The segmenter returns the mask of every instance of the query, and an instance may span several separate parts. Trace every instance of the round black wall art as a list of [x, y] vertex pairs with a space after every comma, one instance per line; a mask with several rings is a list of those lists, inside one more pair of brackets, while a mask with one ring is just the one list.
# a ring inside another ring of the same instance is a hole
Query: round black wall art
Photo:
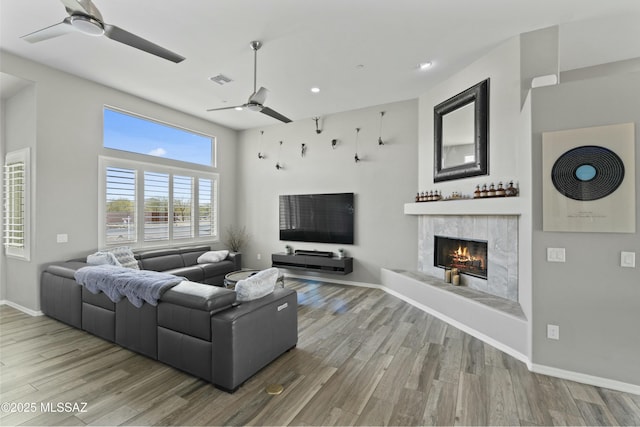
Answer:
[[559, 192], [569, 198], [580, 201], [591, 201], [600, 199], [613, 193], [623, 182], [625, 170], [623, 162], [617, 154], [610, 150], [601, 146], [589, 145], [574, 148], [562, 154], [553, 165], [551, 172], [552, 183]]

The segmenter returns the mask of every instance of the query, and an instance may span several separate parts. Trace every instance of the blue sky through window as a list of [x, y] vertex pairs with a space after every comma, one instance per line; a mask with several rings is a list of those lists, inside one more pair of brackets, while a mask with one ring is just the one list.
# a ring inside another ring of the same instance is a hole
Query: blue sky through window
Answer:
[[104, 107], [103, 136], [103, 143], [105, 148], [120, 150], [209, 166], [212, 166], [213, 138], [184, 130], [110, 109]]

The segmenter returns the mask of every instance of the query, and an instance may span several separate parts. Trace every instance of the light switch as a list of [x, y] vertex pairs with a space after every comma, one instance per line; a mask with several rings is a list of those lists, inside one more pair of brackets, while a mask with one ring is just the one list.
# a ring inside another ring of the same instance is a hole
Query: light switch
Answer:
[[550, 262], [565, 262], [565, 248], [547, 248], [547, 261]]
[[635, 268], [635, 252], [623, 252], [625, 251], [621, 252], [621, 267], [626, 267]]
[[67, 243], [68, 241], [68, 235], [66, 234], [57, 234], [56, 239], [57, 237], [57, 243]]

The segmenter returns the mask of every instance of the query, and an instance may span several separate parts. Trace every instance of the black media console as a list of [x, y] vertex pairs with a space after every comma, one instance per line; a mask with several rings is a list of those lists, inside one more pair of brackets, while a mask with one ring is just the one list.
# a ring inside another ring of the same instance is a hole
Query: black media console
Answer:
[[310, 255], [299, 253], [293, 254], [277, 253], [272, 255], [272, 266], [282, 268], [315, 271], [323, 273], [338, 274], [346, 275], [353, 271], [353, 258], [350, 257], [336, 258], [326, 256]]

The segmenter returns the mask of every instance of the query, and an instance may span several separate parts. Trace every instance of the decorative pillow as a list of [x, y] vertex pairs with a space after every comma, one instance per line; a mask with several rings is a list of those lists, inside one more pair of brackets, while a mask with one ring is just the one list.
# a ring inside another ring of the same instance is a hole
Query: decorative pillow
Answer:
[[280, 271], [276, 268], [268, 268], [270, 269], [263, 270], [252, 276], [246, 279], [240, 280], [235, 284], [236, 300], [240, 302], [246, 302], [261, 298], [273, 292]]
[[229, 252], [228, 250], [220, 250], [218, 251], [209, 251], [204, 253], [197, 258], [197, 263], [201, 264], [208, 263], [213, 263], [218, 262], [224, 260], [228, 256]]
[[113, 254], [109, 252], [102, 252], [100, 251], [93, 254], [87, 256], [87, 261], [86, 259], [87, 264], [92, 265], [109, 265], [122, 266]]
[[140, 269], [137, 261], [130, 247], [118, 247], [116, 248], [112, 248], [107, 251], [114, 255], [116, 259], [122, 267], [136, 269]]

